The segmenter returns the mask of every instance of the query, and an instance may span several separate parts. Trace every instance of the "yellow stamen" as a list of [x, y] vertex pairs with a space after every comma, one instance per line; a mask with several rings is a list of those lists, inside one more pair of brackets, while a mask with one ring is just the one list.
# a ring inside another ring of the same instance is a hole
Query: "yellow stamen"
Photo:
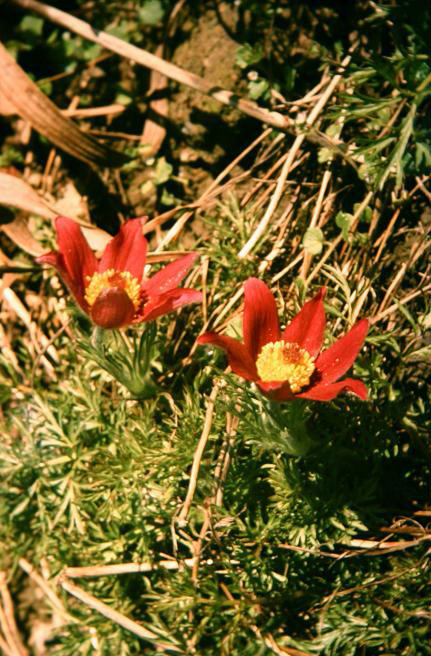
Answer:
[[127, 271], [118, 272], [113, 269], [109, 269], [101, 273], [96, 272], [91, 276], [87, 276], [87, 281], [85, 293], [85, 299], [91, 309], [99, 295], [104, 289], [108, 289], [114, 287], [120, 287], [124, 290], [137, 310], [140, 303], [141, 289], [139, 281]]
[[302, 388], [309, 384], [310, 377], [315, 368], [313, 359], [307, 351], [295, 343], [291, 343], [281, 340], [276, 342], [271, 342], [264, 345], [257, 359], [256, 364], [258, 374], [261, 380], [265, 382], [289, 382], [292, 392], [296, 393]]

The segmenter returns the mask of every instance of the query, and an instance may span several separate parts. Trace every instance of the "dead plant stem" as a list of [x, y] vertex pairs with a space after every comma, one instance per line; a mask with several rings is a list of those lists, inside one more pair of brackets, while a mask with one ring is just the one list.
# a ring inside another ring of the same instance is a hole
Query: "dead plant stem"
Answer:
[[208, 439], [211, 428], [215, 401], [222, 381], [217, 381], [214, 386], [208, 401], [204, 424], [200, 439], [196, 448], [191, 469], [189, 485], [186, 497], [177, 519], [180, 524], [185, 522], [195, 492], [200, 465], [201, 461]]
[[[332, 174], [330, 169], [326, 169], [323, 176], [317, 199], [309, 225], [309, 230], [315, 227], [318, 221], [321, 212], [327, 189], [331, 179]], [[299, 278], [305, 279], [313, 257], [310, 253], [304, 253], [304, 257]]]
[[[284, 190], [284, 186], [291, 168], [298, 153], [305, 139], [305, 131], [296, 137], [282, 168], [274, 193], [268, 206], [260, 222], [254, 232], [246, 243], [238, 253], [238, 258], [244, 258], [252, 251], [258, 242], [265, 233], [271, 220], [273, 214], [279, 202]], [[305, 120], [305, 127], [310, 128], [314, 123], [324, 107], [329, 100], [342, 78], [342, 74], [340, 73], [334, 76]], [[349, 63], [351, 59], [350, 52], [341, 63], [341, 68], [344, 69]], [[356, 47], [356, 43], [350, 50], [351, 53]]]
[[3, 628], [3, 632], [10, 646], [13, 646], [16, 651], [17, 656], [28, 656], [28, 652], [22, 643], [15, 619], [12, 599], [6, 581], [6, 576], [4, 572], [0, 572], [0, 595], [1, 599], [0, 610], [0, 624]]
[[152, 643], [156, 647], [157, 651], [183, 653], [183, 650], [173, 644], [166, 643], [161, 641], [159, 636], [146, 628], [117, 611], [87, 592], [63, 578], [60, 582], [63, 589], [86, 605], [95, 610], [117, 624], [130, 631], [139, 637]]
[[25, 9], [33, 11], [53, 22], [128, 59], [132, 60], [169, 78], [214, 98], [224, 104], [235, 107], [242, 112], [276, 128], [286, 130], [292, 122], [281, 114], [258, 106], [253, 102], [240, 98], [233, 92], [222, 89], [201, 77], [183, 69], [141, 48], [135, 46], [102, 30], [96, 30], [88, 23], [54, 7], [34, 0], [13, 0], [13, 3]]

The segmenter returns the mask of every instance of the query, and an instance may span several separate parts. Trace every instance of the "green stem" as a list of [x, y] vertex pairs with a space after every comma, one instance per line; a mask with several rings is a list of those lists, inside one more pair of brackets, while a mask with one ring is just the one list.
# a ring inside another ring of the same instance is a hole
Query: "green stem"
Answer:
[[314, 442], [307, 428], [307, 405], [301, 400], [295, 400], [295, 401], [284, 403], [269, 401], [267, 408], [268, 428], [273, 431], [277, 431], [277, 440], [279, 444], [286, 453], [295, 456], [305, 456], [313, 446]]
[[92, 343], [93, 347], [99, 351], [102, 351], [102, 347], [103, 347], [106, 335], [106, 330], [98, 326], [95, 326], [92, 337]]

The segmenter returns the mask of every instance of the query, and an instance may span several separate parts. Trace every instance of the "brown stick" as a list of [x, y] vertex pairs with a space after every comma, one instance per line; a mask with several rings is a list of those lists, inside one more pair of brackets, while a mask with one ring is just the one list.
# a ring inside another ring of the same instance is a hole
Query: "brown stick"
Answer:
[[4, 572], [0, 572], [0, 597], [1, 601], [0, 606], [0, 626], [2, 627], [5, 638], [6, 638], [8, 647], [14, 656], [28, 656], [29, 653], [22, 643], [21, 639], [15, 619], [12, 599], [6, 582], [6, 576]]
[[101, 30], [96, 30], [84, 21], [56, 8], [34, 0], [11, 0], [17, 5], [25, 9], [29, 9], [75, 33], [87, 39], [97, 43], [120, 55], [136, 62], [182, 84], [189, 86], [202, 93], [209, 95], [223, 103], [235, 107], [243, 112], [277, 128], [286, 129], [289, 120], [282, 115], [257, 106], [252, 102], [239, 98], [232, 92], [221, 89], [199, 76], [183, 69], [143, 49], [139, 48]]
[[97, 30], [84, 21], [54, 7], [34, 0], [10, 0], [15, 4], [25, 9], [33, 11], [59, 25], [120, 55], [136, 62], [182, 84], [189, 86], [197, 91], [210, 96], [223, 104], [236, 108], [243, 113], [271, 126], [295, 135], [301, 134], [307, 140], [330, 149], [356, 168], [354, 160], [348, 155], [344, 144], [331, 139], [308, 124], [303, 128], [295, 124], [292, 120], [278, 112], [269, 110], [261, 107], [252, 102], [239, 97], [233, 92], [218, 87], [200, 76], [185, 70], [143, 49], [130, 44], [101, 30]]
[[180, 525], [185, 523], [196, 487], [197, 479], [201, 461], [205, 447], [207, 443], [211, 428], [215, 401], [220, 387], [220, 382], [216, 382], [211, 393], [208, 401], [204, 424], [201, 436], [195, 451], [190, 476], [189, 485], [186, 497], [177, 519]]
[[143, 639], [152, 643], [156, 647], [157, 651], [169, 652], [184, 653], [182, 649], [173, 644], [169, 644], [162, 641], [158, 635], [151, 631], [117, 611], [98, 599], [67, 580], [63, 579], [60, 583], [63, 589], [86, 605], [95, 610], [114, 622]]
[[[284, 191], [284, 186], [297, 154], [301, 147], [306, 137], [306, 132], [304, 131], [297, 136], [290, 150], [287, 158], [280, 173], [273, 195], [264, 215], [255, 230], [246, 243], [238, 253], [238, 258], [244, 258], [251, 252], [258, 242], [261, 237], [265, 234], [270, 222], [272, 216]], [[333, 77], [315, 105], [305, 119], [305, 124], [307, 128], [312, 127], [324, 107], [329, 100], [338, 85], [342, 79], [342, 73], [341, 71]], [[345, 68], [349, 63], [352, 55], [348, 54], [341, 63], [341, 69]], [[354, 44], [349, 51], [351, 52], [356, 48], [357, 44]]]
[[[173, 570], [178, 570], [183, 565], [189, 567], [193, 567], [195, 559], [191, 558], [182, 561], [172, 560], [164, 560], [154, 564], [149, 562], [135, 563], [129, 563], [113, 565], [103, 565], [76, 567], [66, 567], [63, 571], [63, 575], [68, 578], [97, 577], [107, 575], [118, 575], [136, 573], [147, 573], [158, 569]], [[213, 561], [210, 559], [205, 562], [209, 565], [213, 565]]]
[[6, 98], [11, 107], [35, 129], [56, 145], [73, 156], [88, 163], [106, 166], [120, 166], [129, 159], [120, 153], [100, 143], [82, 131], [72, 121], [62, 114], [55, 104], [39, 90], [37, 86], [26, 74], [0, 42], [0, 96]]

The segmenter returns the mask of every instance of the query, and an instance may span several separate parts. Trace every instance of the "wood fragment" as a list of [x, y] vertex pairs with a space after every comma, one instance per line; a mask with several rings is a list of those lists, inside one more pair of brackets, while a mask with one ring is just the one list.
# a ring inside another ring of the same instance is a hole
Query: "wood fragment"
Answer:
[[128, 159], [126, 156], [100, 143], [82, 131], [71, 120], [64, 116], [52, 101], [45, 95], [16, 62], [4, 46], [0, 42], [0, 97], [5, 98], [8, 103], [14, 106], [16, 112], [35, 129], [57, 146], [71, 155], [89, 164], [110, 167], [122, 166]]
[[[149, 106], [149, 115], [144, 124], [144, 128], [140, 140], [141, 144], [147, 147], [145, 154], [148, 156], [153, 156], [157, 153], [161, 146], [165, 137], [166, 131], [166, 127], [153, 119], [156, 117], [166, 118], [168, 111], [168, 101], [166, 96], [151, 100]], [[157, 71], [152, 71], [150, 79], [150, 85], [148, 91], [148, 96], [159, 93], [166, 88], [166, 78]], [[164, 46], [160, 44], [156, 50], [156, 55], [160, 57], [163, 56]]]

